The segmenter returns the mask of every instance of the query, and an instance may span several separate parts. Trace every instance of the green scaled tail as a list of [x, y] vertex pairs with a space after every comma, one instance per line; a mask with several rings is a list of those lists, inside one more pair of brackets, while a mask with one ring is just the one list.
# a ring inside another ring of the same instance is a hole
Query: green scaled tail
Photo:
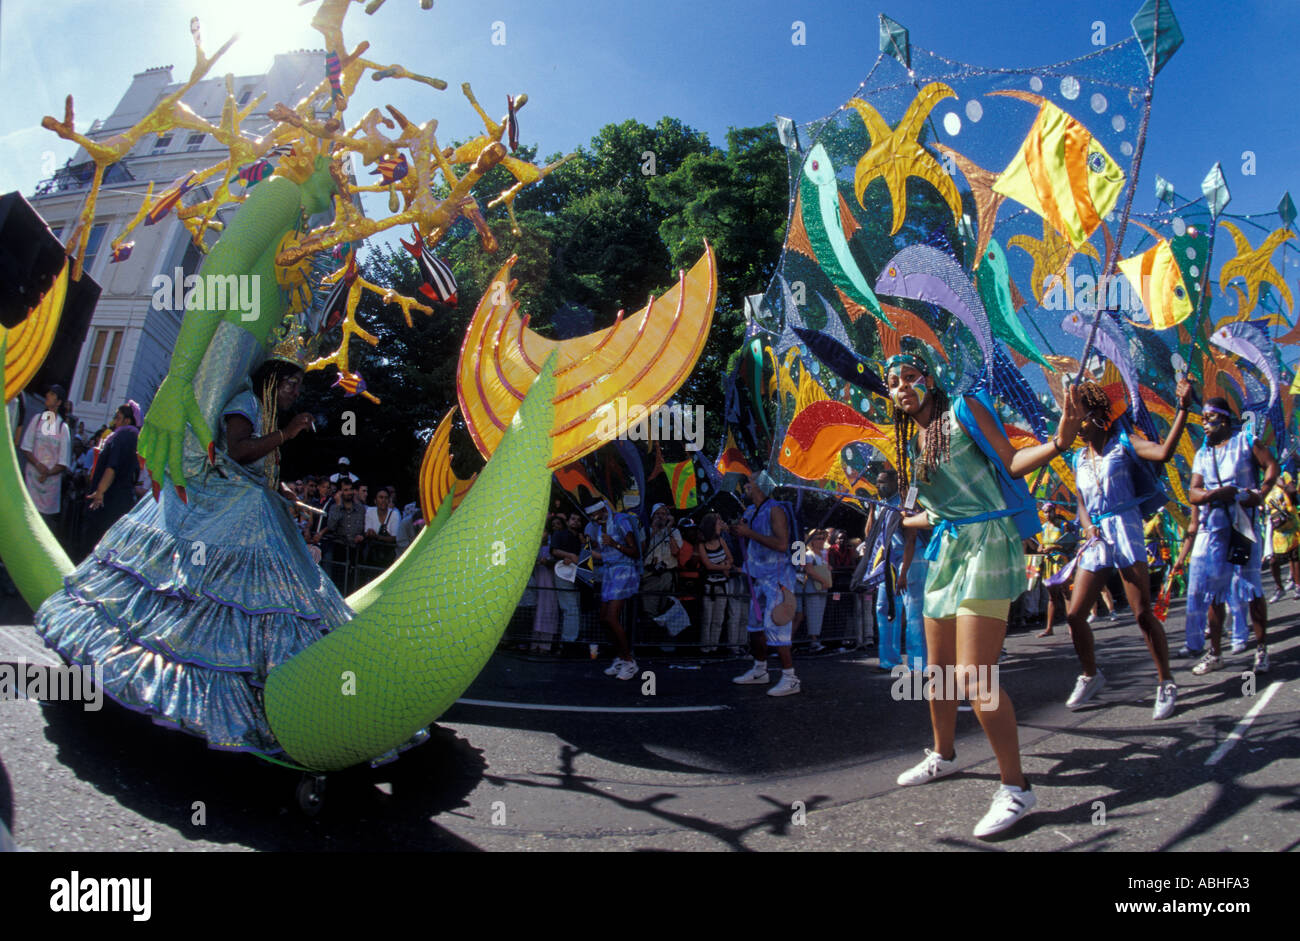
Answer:
[[419, 538], [398, 561], [376, 594], [365, 592], [364, 609], [354, 619], [269, 673], [264, 704], [272, 729], [291, 760], [319, 771], [337, 770], [375, 758], [399, 746], [451, 706], [476, 677], [497, 646], [532, 571], [544, 529], [550, 490], [555, 354], [551, 354], [496, 451], [454, 515], [436, 533]]
[[[49, 597], [63, 587], [63, 578], [72, 573], [74, 566], [50, 530], [29, 496], [20, 469], [7, 409], [0, 405], [0, 434], [4, 435], [0, 447], [0, 493], [5, 495], [0, 501], [0, 555], [10, 576], [27, 603], [34, 611]], [[4, 388], [5, 341], [0, 337], [0, 389]]]

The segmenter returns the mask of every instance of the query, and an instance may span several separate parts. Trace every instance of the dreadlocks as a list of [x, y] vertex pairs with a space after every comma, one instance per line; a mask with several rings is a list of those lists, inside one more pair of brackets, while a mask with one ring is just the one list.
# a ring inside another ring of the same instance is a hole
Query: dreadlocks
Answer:
[[[920, 456], [921, 462], [917, 476], [921, 482], [928, 482], [931, 474], [941, 462], [947, 462], [950, 458], [949, 422], [946, 417], [949, 406], [948, 396], [942, 389], [936, 386], [929, 395], [933, 405], [932, 419], [921, 434]], [[913, 418], [895, 404], [892, 409], [892, 416], [895, 432], [895, 450], [897, 455], [900, 491], [906, 492], [911, 485], [911, 469], [910, 442], [916, 426]]]
[[1094, 381], [1086, 380], [1080, 384], [1081, 396], [1081, 404], [1086, 412], [1090, 412], [1100, 410], [1109, 413], [1112, 403], [1105, 389]]

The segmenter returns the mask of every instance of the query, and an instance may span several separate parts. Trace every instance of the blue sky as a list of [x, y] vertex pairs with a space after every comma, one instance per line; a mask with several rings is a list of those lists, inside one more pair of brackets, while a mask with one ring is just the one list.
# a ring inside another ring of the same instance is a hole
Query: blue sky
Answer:
[[[412, 117], [438, 117], [440, 139], [471, 133], [475, 119], [456, 89], [467, 80], [490, 111], [502, 111], [506, 94], [527, 91], [531, 100], [521, 115], [522, 137], [548, 153], [585, 144], [602, 125], [632, 117], [649, 123], [670, 114], [722, 141], [727, 127], [767, 123], [778, 112], [805, 122], [832, 111], [852, 93], [877, 56], [876, 6], [856, 0], [795, 0], [788, 2], [654, 0], [467, 2], [440, 0], [427, 13], [413, 0], [389, 0], [374, 17], [353, 9], [345, 33], [350, 42], [369, 38], [374, 59], [399, 62], [452, 83], [446, 92], [392, 82], [368, 83], [366, 106], [391, 100]], [[235, 30], [243, 35], [216, 71], [262, 72], [276, 49], [321, 46], [319, 36], [306, 25], [312, 9], [290, 0], [3, 0], [0, 10], [0, 80], [5, 91], [0, 118], [0, 191], [29, 186], [42, 176], [42, 156], [52, 153], [60, 165], [72, 148], [37, 126], [43, 114], [61, 115], [63, 95], [73, 92], [82, 126], [108, 113], [136, 71], [172, 63], [178, 78], [193, 64], [188, 18], [199, 15], [209, 52]], [[1158, 172], [1192, 195], [1210, 164], [1222, 160], [1234, 195], [1232, 211], [1273, 208], [1287, 187], [1300, 188], [1300, 111], [1293, 98], [1300, 6], [1292, 1], [1232, 3], [1177, 0], [1175, 9], [1188, 40], [1159, 77], [1142, 187]], [[910, 28], [914, 44], [959, 60], [985, 65], [1028, 66], [1067, 59], [1093, 51], [1094, 22], [1104, 23], [1109, 43], [1127, 37], [1135, 0], [1076, 3], [883, 0], [883, 11]], [[806, 45], [791, 43], [794, 21], [806, 23]], [[1255, 153], [1255, 176], [1241, 174], [1245, 151]], [[494, 22], [505, 23], [505, 45], [492, 45]]]
[[[877, 12], [882, 10], [911, 29], [912, 43], [954, 59], [990, 66], [1034, 66], [1092, 53], [1100, 22], [1109, 44], [1127, 37], [1138, 0], [1063, 3], [1040, 0], [882, 0], [883, 8], [856, 0], [610, 0], [606, 2], [499, 0], [490, 3], [436, 0], [433, 10], [421, 11], [416, 0], [390, 0], [372, 17], [354, 7], [344, 27], [349, 44], [369, 39], [368, 57], [446, 79], [451, 88], [441, 92], [410, 83], [365, 81], [349, 115], [391, 102], [416, 121], [437, 117], [442, 142], [481, 130], [458, 88], [467, 80], [490, 113], [502, 114], [506, 95], [526, 91], [531, 100], [520, 116], [521, 138], [547, 154], [584, 145], [601, 126], [631, 117], [650, 124], [666, 114], [679, 118], [722, 144], [727, 127], [765, 124], [781, 113], [803, 123], [832, 112], [852, 94], [877, 57]], [[63, 96], [74, 93], [79, 129], [108, 114], [136, 71], [172, 63], [176, 79], [187, 74], [194, 60], [188, 19], [199, 15], [209, 53], [236, 30], [242, 36], [212, 74], [264, 72], [275, 51], [323, 45], [308, 23], [313, 9], [289, 0], [2, 0], [0, 27], [0, 191], [30, 188], [75, 150], [38, 126], [43, 114], [62, 115]], [[1214, 161], [1221, 161], [1234, 197], [1228, 212], [1272, 211], [1287, 188], [1300, 200], [1300, 113], [1295, 102], [1295, 50], [1300, 34], [1300, 5], [1294, 1], [1233, 3], [1176, 0], [1174, 6], [1187, 41], [1159, 77], [1136, 209], [1152, 210], [1154, 173], [1172, 180], [1182, 195], [1198, 196], [1200, 181]], [[1300, 270], [1300, 251], [1288, 251], [1287, 275], [1292, 284]], [[804, 24], [804, 45], [792, 43], [795, 22]], [[1255, 173], [1244, 173], [1250, 153]]]

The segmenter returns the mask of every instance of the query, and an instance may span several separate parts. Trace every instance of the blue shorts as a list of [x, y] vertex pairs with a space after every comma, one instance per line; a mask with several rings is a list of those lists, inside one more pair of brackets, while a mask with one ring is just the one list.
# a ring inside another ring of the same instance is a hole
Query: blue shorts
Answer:
[[753, 578], [750, 612], [750, 620], [747, 630], [752, 633], [763, 631], [769, 646], [791, 646], [794, 618], [782, 625], [774, 624], [772, 618], [773, 610], [783, 602], [782, 587], [797, 598], [794, 588], [794, 577], [792, 569], [787, 576], [780, 578]]
[[637, 567], [624, 565], [605, 567], [601, 590], [601, 602], [624, 600], [636, 594], [639, 589], [640, 579]]

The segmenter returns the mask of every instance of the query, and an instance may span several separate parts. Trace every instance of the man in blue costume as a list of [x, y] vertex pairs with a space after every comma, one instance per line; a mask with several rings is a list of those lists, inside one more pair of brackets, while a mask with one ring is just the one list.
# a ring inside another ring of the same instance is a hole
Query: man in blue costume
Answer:
[[787, 506], [770, 498], [776, 484], [765, 471], [749, 478], [745, 486], [746, 496], [752, 504], [741, 521], [731, 525], [730, 530], [747, 541], [744, 570], [752, 584], [752, 601], [748, 629], [754, 663], [750, 670], [732, 680], [738, 684], [766, 684], [769, 680], [767, 664], [768, 646], [776, 647], [782, 668], [782, 678], [767, 693], [772, 696], [784, 696], [801, 692], [800, 682], [794, 671], [791, 649], [793, 620], [796, 606], [794, 591], [795, 572], [791, 557], [791, 534], [794, 523]]

